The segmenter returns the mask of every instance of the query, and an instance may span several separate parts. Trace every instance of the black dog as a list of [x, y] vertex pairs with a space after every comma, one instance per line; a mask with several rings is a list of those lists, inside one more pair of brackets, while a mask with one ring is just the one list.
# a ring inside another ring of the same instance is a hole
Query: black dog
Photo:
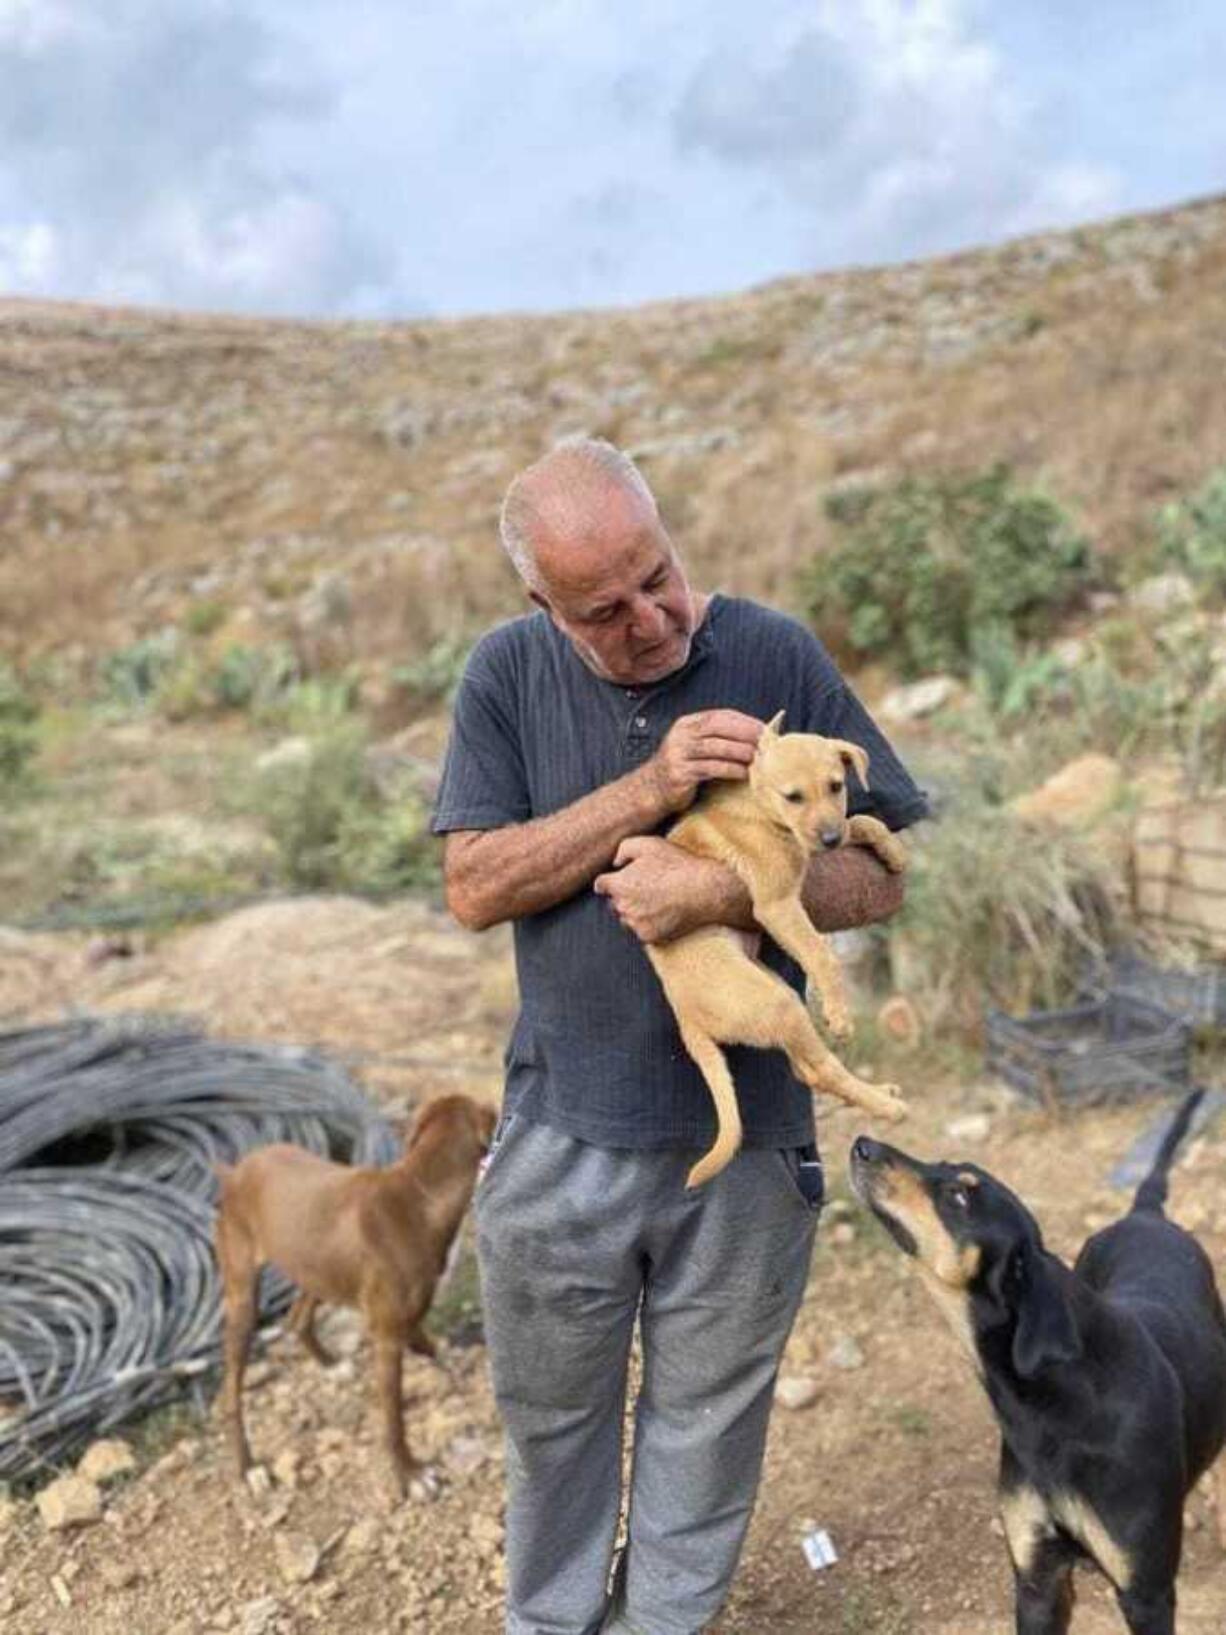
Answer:
[[[1072, 1566], [1087, 1558], [1110, 1579], [1131, 1635], [1174, 1635], [1175, 1581], [1180, 1559], [1184, 1498], [1226, 1445], [1226, 1322], [1209, 1258], [1190, 1235], [1164, 1217], [1168, 1172], [1202, 1092], [1184, 1102], [1127, 1216], [1087, 1240], [1072, 1271], [1045, 1248], [1035, 1218], [1009, 1189], [975, 1165], [926, 1164], [863, 1136], [855, 1141], [851, 1157], [852, 1186], [909, 1256], [970, 1354], [996, 1413], [1001, 1433], [1000, 1505], [1015, 1576], [1017, 1635], [1066, 1635], [1073, 1607]], [[1226, 1477], [1218, 1467], [1218, 1524], [1226, 1548]]]

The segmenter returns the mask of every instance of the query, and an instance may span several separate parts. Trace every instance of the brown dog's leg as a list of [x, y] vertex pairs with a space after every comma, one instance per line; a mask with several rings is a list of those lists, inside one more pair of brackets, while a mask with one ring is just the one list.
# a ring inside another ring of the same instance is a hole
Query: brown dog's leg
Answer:
[[224, 1350], [223, 1411], [235, 1466], [240, 1476], [244, 1475], [252, 1463], [242, 1412], [242, 1383], [256, 1317], [256, 1278], [258, 1270], [245, 1234], [222, 1214], [218, 1218], [215, 1239], [223, 1294]]
[[416, 1465], [406, 1441], [403, 1420], [402, 1381], [402, 1356], [408, 1336], [399, 1324], [391, 1323], [385, 1327], [372, 1325], [371, 1329], [374, 1351], [376, 1390], [383, 1426], [384, 1445], [391, 1468], [392, 1478], [398, 1494], [403, 1498], [407, 1491], [409, 1478]]
[[314, 1319], [319, 1302], [316, 1298], [301, 1292], [295, 1300], [288, 1315], [287, 1326], [298, 1338], [311, 1357], [323, 1367], [333, 1366], [336, 1359], [320, 1342], [314, 1330]]
[[693, 1188], [702, 1185], [723, 1170], [739, 1150], [742, 1138], [742, 1124], [734, 1084], [722, 1051], [711, 1037], [690, 1027], [681, 1026], [682, 1037], [688, 1051], [702, 1073], [712, 1094], [717, 1118], [717, 1133], [715, 1141], [709, 1150], [691, 1169], [687, 1177], [687, 1187]]
[[860, 845], [872, 850], [889, 872], [899, 873], [904, 871], [907, 865], [907, 853], [902, 844], [881, 820], [864, 814], [850, 818], [847, 826], [849, 843]]

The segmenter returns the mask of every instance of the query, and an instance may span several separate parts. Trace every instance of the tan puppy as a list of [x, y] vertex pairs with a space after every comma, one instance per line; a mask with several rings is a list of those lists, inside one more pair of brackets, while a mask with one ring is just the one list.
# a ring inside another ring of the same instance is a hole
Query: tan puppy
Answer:
[[217, 1165], [221, 1189], [214, 1239], [223, 1287], [225, 1343], [223, 1406], [238, 1472], [245, 1473], [251, 1461], [242, 1415], [242, 1380], [256, 1315], [255, 1289], [260, 1266], [270, 1261], [300, 1288], [288, 1323], [317, 1362], [331, 1362], [313, 1332], [314, 1311], [320, 1301], [358, 1308], [374, 1344], [377, 1392], [383, 1414], [385, 1443], [397, 1489], [403, 1495], [415, 1464], [404, 1437], [400, 1365], [404, 1348], [435, 1359], [437, 1348], [421, 1328], [454, 1237], [471, 1198], [480, 1161], [493, 1135], [495, 1112], [464, 1095], [448, 1095], [425, 1104], [414, 1123], [401, 1159], [386, 1168], [342, 1166], [298, 1147], [281, 1143], [253, 1151], [232, 1167]]
[[[801, 903], [800, 890], [812, 853], [850, 843], [870, 846], [892, 872], [902, 871], [906, 860], [901, 844], [878, 819], [862, 815], [847, 819], [846, 776], [850, 765], [867, 784], [868, 754], [859, 745], [814, 735], [778, 733], [782, 712], [764, 728], [746, 782], [720, 781], [707, 785], [695, 806], [669, 831], [668, 840], [693, 855], [714, 859], [734, 869], [750, 891], [757, 923], [800, 964], [819, 995], [831, 1037], [848, 1039], [852, 1029], [839, 963], [811, 923]], [[713, 925], [646, 948], [678, 1021], [682, 1039], [706, 1079], [717, 1107], [718, 1131], [715, 1143], [688, 1175], [688, 1185], [697, 1187], [720, 1172], [740, 1148], [742, 1127], [733, 1081], [720, 1045], [736, 1043], [784, 1049], [797, 1076], [812, 1087], [894, 1122], [908, 1111], [895, 1085], [873, 1086], [850, 1073], [821, 1041], [799, 996], [774, 973], [755, 960], [742, 932]]]

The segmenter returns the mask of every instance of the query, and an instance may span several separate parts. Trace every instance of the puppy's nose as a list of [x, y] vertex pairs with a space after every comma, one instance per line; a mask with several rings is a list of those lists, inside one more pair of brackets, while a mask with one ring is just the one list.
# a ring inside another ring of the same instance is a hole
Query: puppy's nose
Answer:
[[854, 1142], [852, 1148], [852, 1155], [858, 1161], [866, 1164], [874, 1162], [880, 1151], [879, 1144], [866, 1136], [859, 1136]]
[[834, 849], [840, 845], [842, 838], [842, 829], [835, 829], [822, 831], [819, 836], [822, 846], [828, 849]]

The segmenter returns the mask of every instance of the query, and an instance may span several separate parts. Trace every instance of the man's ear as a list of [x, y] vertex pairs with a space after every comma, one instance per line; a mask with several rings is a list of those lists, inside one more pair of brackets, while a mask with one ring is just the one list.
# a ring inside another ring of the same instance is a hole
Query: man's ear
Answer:
[[1071, 1302], [1059, 1271], [1042, 1250], [1028, 1243], [1017, 1251], [1015, 1306], [1017, 1320], [1012, 1350], [1014, 1366], [1021, 1377], [1032, 1378], [1049, 1365], [1077, 1360], [1084, 1352]]
[[866, 790], [868, 787], [869, 757], [867, 752], [862, 746], [848, 741], [834, 740], [835, 748], [843, 760], [845, 768], [853, 767], [861, 784]]

